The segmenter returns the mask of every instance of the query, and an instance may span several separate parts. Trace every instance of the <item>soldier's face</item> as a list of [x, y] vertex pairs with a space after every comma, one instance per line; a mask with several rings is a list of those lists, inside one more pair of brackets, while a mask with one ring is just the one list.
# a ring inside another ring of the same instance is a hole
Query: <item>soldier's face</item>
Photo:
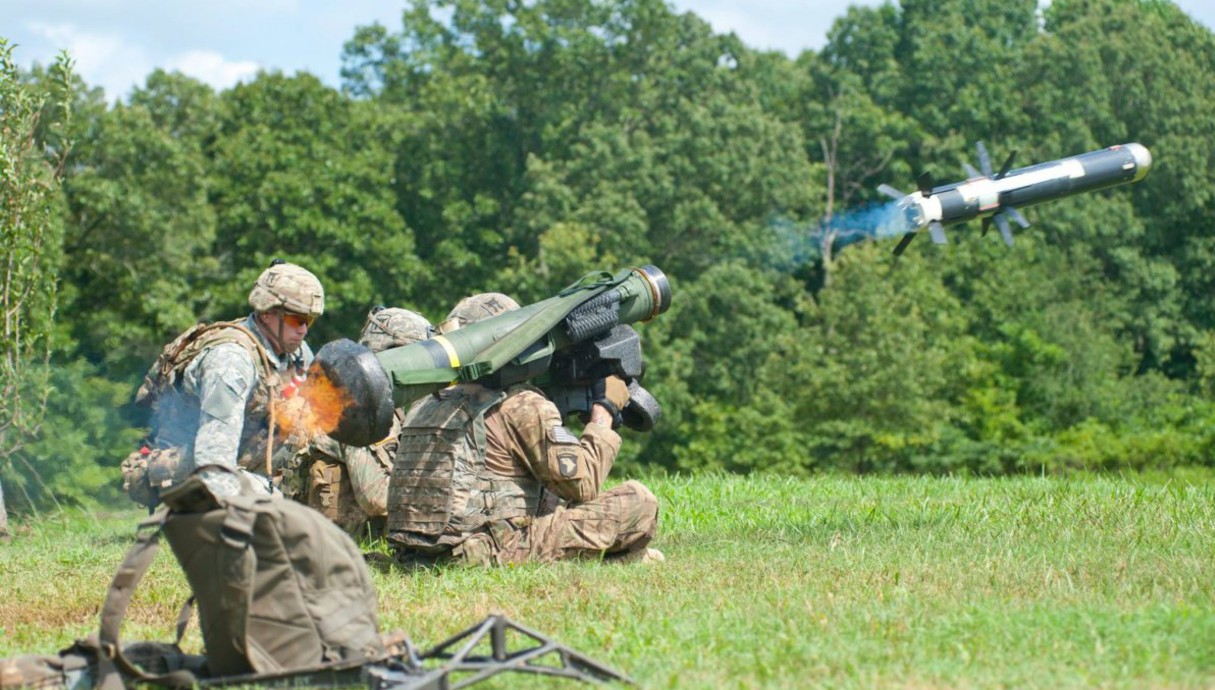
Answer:
[[276, 344], [281, 353], [291, 353], [299, 349], [305, 338], [315, 317], [287, 312], [268, 312], [263, 314], [263, 322], [270, 340]]

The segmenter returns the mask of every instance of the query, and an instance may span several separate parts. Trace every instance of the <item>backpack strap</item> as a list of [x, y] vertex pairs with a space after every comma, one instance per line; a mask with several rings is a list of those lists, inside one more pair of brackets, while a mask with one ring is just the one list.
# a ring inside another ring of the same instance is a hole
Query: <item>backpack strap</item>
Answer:
[[[161, 675], [148, 674], [127, 659], [119, 642], [119, 631], [136, 588], [152, 562], [158, 550], [160, 533], [170, 513], [168, 506], [161, 506], [152, 516], [140, 523], [135, 544], [129, 551], [110, 585], [102, 611], [98, 642], [98, 690], [124, 690], [124, 675], [146, 682], [174, 688], [190, 688], [198, 683], [198, 678], [190, 671], [180, 670]], [[177, 642], [179, 643], [185, 630], [193, 600], [191, 598], [183, 608], [177, 620]]]
[[220, 536], [225, 545], [240, 552], [248, 548], [253, 540], [257, 518], [263, 511], [258, 509], [263, 505], [270, 502], [269, 496], [259, 496], [238, 495], [225, 497], [224, 503], [225, 515], [221, 525]]

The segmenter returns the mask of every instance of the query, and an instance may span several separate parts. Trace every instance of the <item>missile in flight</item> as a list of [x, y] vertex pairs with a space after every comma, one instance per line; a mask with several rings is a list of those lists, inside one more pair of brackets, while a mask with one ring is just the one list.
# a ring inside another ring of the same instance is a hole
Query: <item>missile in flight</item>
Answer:
[[935, 244], [946, 244], [944, 226], [982, 217], [984, 235], [995, 223], [1006, 243], [1011, 246], [1013, 238], [1009, 217], [1023, 229], [1030, 225], [1018, 209], [1067, 196], [1142, 181], [1152, 167], [1152, 156], [1147, 148], [1137, 143], [1130, 143], [1017, 169], [1010, 169], [1016, 152], [1010, 154], [998, 172], [993, 172], [990, 155], [981, 140], [977, 145], [980, 169], [964, 164], [970, 179], [934, 188], [930, 174], [922, 174], [917, 181], [919, 190], [908, 195], [886, 184], [878, 186], [879, 191], [898, 200], [905, 233], [893, 252], [900, 256], [911, 241], [926, 228]]

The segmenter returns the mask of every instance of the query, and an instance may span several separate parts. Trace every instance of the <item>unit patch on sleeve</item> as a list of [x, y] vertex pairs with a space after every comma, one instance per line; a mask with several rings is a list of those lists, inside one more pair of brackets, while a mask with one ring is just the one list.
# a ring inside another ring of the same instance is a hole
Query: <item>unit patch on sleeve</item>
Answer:
[[558, 453], [557, 457], [558, 465], [558, 469], [561, 475], [566, 478], [573, 478], [577, 472], [577, 453], [565, 451]]

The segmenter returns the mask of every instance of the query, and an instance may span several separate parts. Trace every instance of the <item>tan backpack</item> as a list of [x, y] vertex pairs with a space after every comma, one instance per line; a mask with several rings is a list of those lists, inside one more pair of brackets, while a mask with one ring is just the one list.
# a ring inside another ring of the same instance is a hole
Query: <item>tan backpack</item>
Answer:
[[[179, 690], [247, 686], [290, 688], [355, 688], [413, 690], [464, 687], [508, 670], [592, 682], [631, 681], [624, 675], [496, 614], [419, 655], [403, 632], [379, 636], [374, 593], [368, 569], [352, 540], [338, 527], [311, 508], [285, 499], [265, 496], [213, 497], [196, 475], [164, 493], [164, 505], [140, 525], [137, 540], [114, 577], [102, 609], [100, 632], [54, 655], [28, 655], [0, 660], [0, 690], [125, 690], [151, 685]], [[119, 629], [134, 592], [156, 554], [161, 533], [165, 535], [195, 594], [177, 620], [176, 642], [119, 642]], [[184, 654], [179, 645], [196, 600], [207, 655]]]
[[[175, 679], [150, 677], [123, 657], [117, 633], [134, 591], [156, 554], [161, 533], [167, 539], [191, 586], [206, 650], [205, 678], [275, 674], [311, 669], [356, 665], [386, 657], [378, 626], [374, 585], [361, 553], [348, 535], [318, 512], [282, 497], [245, 495], [215, 498], [196, 475], [161, 495], [164, 505], [140, 525], [139, 537], [114, 578], [102, 612], [99, 641], [103, 650], [115, 650], [100, 660], [100, 687], [119, 687], [122, 676], [171, 685], [190, 684], [180, 671]], [[189, 613], [186, 608], [179, 622], [179, 637]]]

